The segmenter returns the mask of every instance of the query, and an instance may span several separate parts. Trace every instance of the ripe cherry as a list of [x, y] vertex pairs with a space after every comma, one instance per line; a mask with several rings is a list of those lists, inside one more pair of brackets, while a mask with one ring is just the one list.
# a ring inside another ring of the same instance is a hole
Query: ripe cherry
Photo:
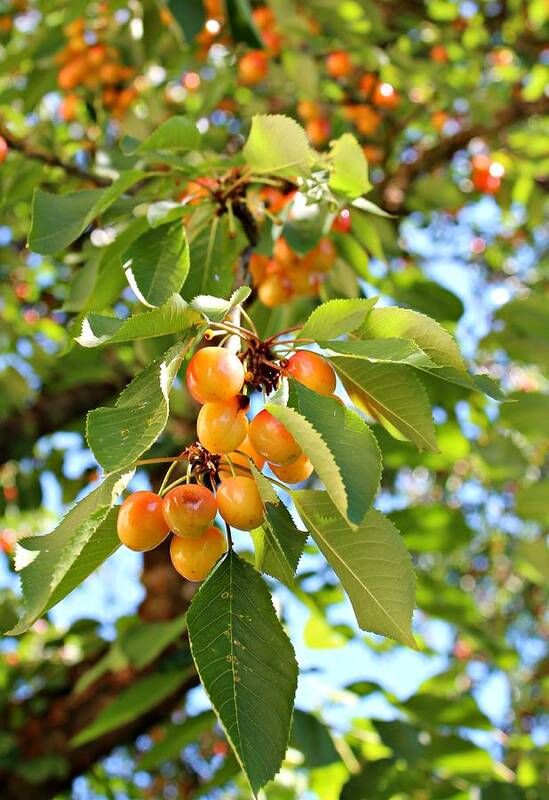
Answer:
[[227, 552], [227, 543], [225, 537], [217, 527], [208, 527], [198, 538], [186, 538], [173, 536], [170, 547], [170, 554], [173, 566], [180, 575], [188, 580], [196, 582], [204, 580], [217, 562]]
[[350, 76], [354, 69], [350, 56], [346, 51], [335, 51], [327, 56], [326, 61], [326, 68], [329, 75], [334, 78], [342, 78]]
[[316, 247], [305, 257], [304, 262], [306, 268], [319, 272], [328, 272], [333, 266], [336, 259], [336, 251], [335, 246], [331, 239], [327, 238], [322, 238]]
[[121, 506], [117, 518], [117, 531], [120, 541], [131, 550], [142, 552], [150, 550], [156, 547], [166, 538], [170, 529], [163, 516], [162, 501], [159, 495], [148, 491], [138, 491], [128, 496]]
[[230, 525], [241, 530], [251, 530], [261, 525], [264, 518], [264, 509], [254, 478], [242, 476], [235, 476], [223, 480], [217, 490], [217, 500], [219, 511], [224, 520]]
[[271, 464], [269, 465], [275, 475], [286, 483], [291, 484], [300, 483], [310, 477], [313, 471], [313, 465], [306, 455], [302, 454], [298, 460], [286, 467], [282, 467]]
[[267, 54], [261, 50], [254, 50], [245, 54], [238, 63], [238, 74], [240, 82], [246, 86], [252, 86], [258, 84], [266, 77], [268, 69], [268, 61]]
[[257, 290], [259, 299], [263, 304], [269, 308], [273, 308], [285, 304], [290, 298], [292, 294], [292, 289], [290, 281], [282, 274], [274, 273], [266, 276], [264, 280], [260, 283]]
[[197, 351], [189, 362], [186, 375], [187, 385], [190, 393], [199, 403], [227, 401], [239, 393], [243, 386], [245, 373], [243, 365], [236, 355], [225, 348], [219, 347], [206, 347]]
[[0, 137], [0, 163], [2, 163], [6, 160], [8, 152], [8, 145], [5, 139], [1, 136]]
[[206, 449], [215, 454], [229, 453], [239, 448], [246, 436], [248, 429], [248, 421], [238, 399], [235, 399], [221, 403], [207, 403], [201, 407], [197, 420], [197, 432], [199, 441]]
[[297, 113], [303, 120], [307, 121], [314, 118], [319, 116], [320, 110], [319, 104], [313, 101], [308, 101], [304, 100], [297, 103]]
[[330, 137], [331, 133], [331, 125], [329, 120], [324, 117], [318, 117], [308, 120], [305, 127], [307, 135], [310, 141], [315, 147], [319, 147], [326, 143]]
[[283, 237], [279, 237], [275, 244], [273, 254], [276, 261], [285, 267], [290, 267], [294, 265], [298, 258], [297, 254], [291, 249], [287, 242]]
[[286, 466], [295, 462], [302, 454], [301, 449], [293, 437], [279, 420], [265, 409], [255, 416], [250, 425], [249, 436], [253, 446], [266, 460], [278, 466]]
[[310, 389], [318, 393], [325, 395], [332, 395], [336, 386], [336, 375], [331, 365], [323, 358], [315, 353], [304, 350], [298, 350], [289, 358], [285, 372]]
[[216, 500], [212, 492], [204, 486], [197, 484], [186, 484], [175, 487], [166, 494], [163, 500], [163, 514], [166, 523], [173, 532], [179, 536], [195, 538], [203, 534], [206, 529], [212, 524], [217, 512]]

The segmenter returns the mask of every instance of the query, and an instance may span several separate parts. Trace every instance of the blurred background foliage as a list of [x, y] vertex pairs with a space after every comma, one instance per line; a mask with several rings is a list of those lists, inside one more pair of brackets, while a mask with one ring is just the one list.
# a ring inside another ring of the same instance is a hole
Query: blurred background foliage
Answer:
[[[386, 465], [378, 504], [402, 530], [417, 570], [419, 654], [357, 630], [333, 574], [310, 549], [301, 562], [295, 595], [277, 590], [280, 609], [292, 632], [302, 670], [291, 745], [283, 771], [265, 790], [267, 800], [443, 800], [538, 800], [547, 785], [547, 674], [544, 596], [549, 570], [544, 538], [549, 521], [549, 265], [543, 221], [549, 157], [547, 7], [543, 0], [432, 0], [425, 2], [370, 0], [273, 0], [266, 6], [244, 0], [78, 2], [0, 2], [0, 195], [0, 464], [1, 624], [7, 631], [18, 603], [13, 561], [15, 540], [49, 528], [65, 507], [98, 477], [83, 438], [85, 412], [109, 401], [152, 356], [155, 344], [122, 345], [97, 352], [72, 346], [79, 321], [91, 310], [128, 315], [136, 300], [117, 265], [121, 244], [136, 238], [126, 221], [141, 204], [178, 199], [187, 184], [184, 168], [176, 179], [161, 163], [156, 178], [118, 201], [59, 257], [40, 256], [27, 249], [32, 193], [37, 186], [62, 192], [107, 185], [114, 171], [138, 162], [130, 147], [174, 113], [192, 118], [202, 134], [201, 173], [239, 151], [254, 113], [285, 113], [300, 120], [317, 149], [348, 130], [357, 136], [369, 161], [373, 201], [396, 216], [343, 215], [332, 231], [339, 258], [322, 291], [324, 297], [380, 294], [384, 304], [404, 305], [432, 316], [456, 335], [466, 356], [503, 385], [510, 401], [501, 404], [455, 386], [426, 383], [434, 406], [440, 453], [421, 454], [376, 426]], [[144, 558], [119, 553], [29, 633], [0, 644], [0, 775], [3, 797], [246, 798], [249, 792], [191, 672], [177, 617], [193, 589], [168, 576], [164, 552]], [[175, 388], [172, 419], [155, 451], [170, 452], [191, 438], [194, 411], [180, 386]], [[303, 298], [276, 308], [252, 307], [255, 320], [266, 331], [300, 318], [315, 300]], [[95, 720], [90, 741], [75, 747], [70, 739]], [[220, 269], [230, 276], [235, 255], [219, 248]], [[154, 476], [138, 474], [132, 485], [143, 489]]]

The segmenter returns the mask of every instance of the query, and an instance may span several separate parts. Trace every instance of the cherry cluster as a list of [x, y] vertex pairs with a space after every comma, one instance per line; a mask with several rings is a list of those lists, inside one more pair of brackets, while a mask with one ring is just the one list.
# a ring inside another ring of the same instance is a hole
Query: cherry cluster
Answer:
[[102, 90], [102, 105], [111, 112], [114, 118], [121, 119], [138, 94], [134, 85], [128, 84], [134, 73], [132, 68], [121, 63], [120, 53], [118, 49], [99, 40], [108, 28], [109, 20], [107, 16], [101, 15], [94, 21], [92, 29], [88, 30], [86, 20], [82, 17], [76, 18], [63, 29], [67, 39], [66, 46], [56, 54], [55, 61], [61, 67], [57, 78], [59, 87], [66, 93], [60, 108], [60, 117], [68, 123], [77, 117], [80, 97], [72, 91], [79, 87], [93, 91]]
[[[175, 569], [188, 580], [199, 581], [204, 579], [228, 547], [226, 536], [213, 524], [217, 514], [225, 521], [229, 535], [232, 527], [242, 530], [252, 530], [261, 526], [265, 518], [265, 509], [251, 466], [261, 471], [267, 463], [274, 477], [268, 479], [282, 488], [308, 479], [313, 471], [312, 463], [291, 434], [277, 418], [263, 407], [249, 422], [250, 393], [259, 387], [272, 389], [276, 382], [273, 375], [292, 377], [315, 392], [332, 395], [336, 386], [336, 376], [330, 364], [323, 357], [304, 349], [295, 349], [296, 340], [280, 340], [282, 334], [263, 341], [253, 332], [225, 321], [209, 330], [205, 338], [210, 341], [219, 334], [226, 339], [239, 335], [245, 345], [237, 355], [223, 346], [207, 346], [198, 350], [190, 360], [186, 374], [187, 387], [191, 395], [201, 406], [197, 419], [197, 442], [172, 461], [158, 494], [146, 491], [134, 492], [122, 504], [116, 523], [120, 541], [132, 550], [147, 551], [157, 546], [172, 532], [170, 555]], [[187, 461], [186, 475], [169, 484], [172, 471], [183, 461]]]
[[254, 252], [250, 260], [250, 272], [260, 300], [265, 305], [272, 308], [286, 303], [295, 297], [318, 296], [321, 284], [336, 261], [336, 251], [333, 243], [329, 238], [323, 237], [316, 247], [304, 256], [299, 256], [281, 236], [276, 242], [272, 258]]

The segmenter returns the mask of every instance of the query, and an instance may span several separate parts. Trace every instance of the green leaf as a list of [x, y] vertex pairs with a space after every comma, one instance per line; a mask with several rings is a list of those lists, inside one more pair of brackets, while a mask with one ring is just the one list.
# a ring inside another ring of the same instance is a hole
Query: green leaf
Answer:
[[292, 646], [275, 613], [268, 590], [259, 574], [231, 550], [206, 580], [193, 600], [187, 615], [191, 649], [200, 678], [254, 793], [276, 774], [286, 753], [297, 681], [297, 666]]
[[297, 509], [318, 546], [340, 580], [351, 601], [358, 623], [362, 629], [390, 637], [403, 644], [416, 648], [411, 625], [414, 604], [415, 580], [410, 557], [396, 528], [391, 522], [376, 510], [370, 510], [357, 530], [351, 529], [326, 492], [303, 490], [291, 493]]
[[106, 707], [102, 709], [93, 723], [82, 730], [71, 742], [72, 747], [80, 747], [95, 739], [136, 719], [159, 704], [177, 691], [193, 673], [194, 669], [190, 668], [156, 672], [144, 677], [124, 691], [111, 703]]
[[123, 256], [123, 266], [129, 283], [140, 302], [150, 307], [159, 306], [166, 302], [172, 294], [179, 292], [189, 272], [189, 249], [184, 228], [179, 221], [151, 229], [138, 238], [126, 251]]
[[314, 769], [318, 767], [337, 762], [341, 760], [326, 726], [313, 714], [296, 709], [294, 713], [293, 725], [290, 745], [304, 754], [304, 766], [308, 769]]
[[266, 404], [267, 410], [280, 420], [292, 435], [309, 458], [337, 508], [352, 523], [359, 523], [374, 499], [378, 489], [381, 473], [381, 455], [375, 438], [365, 422], [359, 415], [344, 406], [334, 398], [321, 395], [296, 382], [291, 380], [290, 408], [272, 404]]
[[246, 244], [246, 240], [240, 228], [237, 228], [237, 235], [232, 239], [229, 235], [227, 216], [220, 218], [215, 217], [209, 225], [190, 241], [190, 268], [188, 276], [183, 287], [183, 294], [188, 300], [202, 294], [220, 297], [227, 296], [233, 286], [235, 274], [235, 264]]
[[356, 199], [352, 202], [352, 206], [363, 211], [370, 213], [376, 216], [387, 218], [395, 218], [395, 215], [389, 213], [380, 208], [376, 204], [369, 200], [361, 197]]
[[133, 379], [120, 395], [114, 408], [98, 408], [89, 413], [87, 419], [87, 441], [98, 463], [109, 471], [121, 469], [131, 464], [154, 443], [166, 425], [169, 412], [168, 395], [183, 358], [183, 346], [179, 342], [162, 357], [154, 361]]
[[183, 723], [172, 723], [166, 727], [164, 739], [151, 747], [139, 761], [139, 769], [147, 771], [162, 766], [171, 760], [177, 758], [183, 748], [197, 741], [201, 735], [214, 727], [216, 719], [213, 711], [205, 711], [197, 715], [188, 717]]
[[345, 387], [353, 403], [374, 418], [396, 438], [403, 438], [415, 443], [420, 451], [426, 450], [437, 452], [436, 436], [429, 399], [422, 384], [409, 367], [390, 364], [374, 364], [348, 357], [338, 356], [329, 359]]
[[378, 298], [374, 297], [367, 299], [339, 299], [331, 300], [317, 307], [311, 314], [298, 334], [300, 338], [309, 338], [319, 340], [334, 339], [358, 329], [364, 322], [376, 303]]
[[96, 189], [58, 195], [38, 189], [34, 192], [32, 211], [32, 220], [28, 240], [29, 248], [37, 253], [53, 255], [62, 250], [79, 237], [95, 217], [99, 216], [124, 192], [143, 177], [144, 173], [138, 170], [133, 170], [122, 174], [113, 184], [105, 189]]
[[148, 153], [154, 151], [183, 152], [196, 149], [200, 146], [201, 136], [196, 126], [192, 120], [182, 116], [172, 116], [162, 124], [137, 147], [132, 150], [126, 150], [127, 154], [138, 153]]
[[49, 534], [25, 539], [23, 544], [18, 546], [16, 565], [23, 563], [20, 573], [24, 609], [18, 624], [10, 631], [10, 635], [17, 635], [29, 629], [40, 616], [62, 599], [99, 566], [120, 545], [116, 530], [116, 512], [112, 507], [133, 475], [133, 470], [124, 474], [120, 472], [107, 476], [99, 486], [74, 505], [65, 515], [58, 526]]
[[259, 174], [268, 173], [289, 177], [297, 175], [309, 175], [312, 156], [304, 130], [296, 121], [283, 115], [255, 115], [252, 119], [251, 131], [243, 150], [244, 159], [254, 172]]
[[531, 519], [544, 524], [549, 524], [549, 477], [531, 485], [518, 488], [516, 499], [516, 511], [518, 515], [527, 519]]
[[372, 188], [368, 175], [368, 164], [361, 147], [355, 137], [349, 133], [345, 133], [332, 143], [330, 152], [331, 166], [329, 185], [333, 191], [349, 199], [354, 199], [367, 192]]
[[206, 295], [199, 295], [192, 300], [190, 307], [205, 317], [211, 322], [220, 322], [225, 319], [232, 309], [244, 302], [248, 298], [251, 293], [250, 287], [242, 286], [233, 292], [229, 300], [217, 297]]
[[368, 361], [374, 363], [385, 363], [402, 364], [422, 369], [437, 369], [437, 365], [411, 340], [395, 338], [396, 339], [370, 340], [329, 341], [317, 340], [320, 347], [327, 351], [327, 355], [343, 355], [350, 358]]
[[200, 318], [178, 294], [173, 294], [166, 303], [150, 311], [136, 314], [124, 320], [92, 313], [83, 320], [81, 334], [75, 339], [81, 346], [89, 348], [121, 342], [158, 337], [185, 330], [198, 322]]
[[307, 534], [297, 528], [286, 507], [274, 490], [272, 484], [255, 466], [252, 461], [248, 459], [251, 471], [258, 487], [259, 492], [265, 506], [266, 516], [264, 524], [259, 528], [251, 532], [254, 543], [256, 569], [269, 575], [284, 583], [292, 589], [294, 582], [294, 576], [306, 542]]
[[383, 339], [399, 337], [413, 340], [439, 367], [434, 376], [474, 389], [472, 380], [468, 373], [459, 349], [452, 336], [434, 320], [418, 312], [398, 307], [376, 309], [367, 317], [358, 334], [363, 339], [379, 338]]
[[168, 0], [168, 6], [174, 17], [181, 27], [184, 35], [187, 42], [191, 43], [195, 37], [203, 28], [206, 21], [205, 9], [202, 0]]
[[235, 43], [242, 42], [253, 48], [263, 48], [264, 44], [253, 19], [250, 4], [247, 0], [225, 0], [228, 26], [230, 30], [232, 39]]

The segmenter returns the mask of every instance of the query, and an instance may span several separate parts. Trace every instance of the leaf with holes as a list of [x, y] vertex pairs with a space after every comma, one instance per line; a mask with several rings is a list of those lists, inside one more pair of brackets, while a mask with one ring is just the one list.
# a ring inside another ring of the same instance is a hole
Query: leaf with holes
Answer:
[[112, 507], [133, 475], [132, 470], [124, 474], [120, 472], [107, 476], [99, 486], [74, 505], [65, 515], [58, 526], [49, 534], [25, 539], [16, 551], [16, 566], [20, 571], [24, 610], [22, 616], [9, 635], [17, 635], [29, 629], [39, 617], [65, 597], [114, 552], [120, 544], [116, 531], [116, 510]]
[[268, 173], [289, 177], [297, 175], [309, 175], [312, 158], [312, 154], [304, 130], [295, 120], [283, 115], [255, 115], [252, 119], [251, 131], [242, 152], [246, 162], [254, 172], [261, 174]]
[[182, 344], [178, 343], [136, 376], [120, 395], [114, 408], [98, 408], [89, 413], [87, 419], [87, 440], [90, 448], [99, 464], [109, 471], [122, 469], [131, 464], [154, 443], [163, 430], [168, 419], [169, 409], [168, 397], [171, 387], [181, 363], [184, 349]]
[[416, 444], [419, 450], [438, 452], [435, 430], [430, 403], [425, 389], [410, 367], [392, 364], [370, 363], [345, 356], [330, 357], [331, 363], [342, 381], [353, 403], [375, 419], [395, 438], [409, 440]]
[[362, 325], [375, 304], [378, 297], [367, 299], [339, 299], [331, 300], [317, 307], [311, 314], [297, 335], [301, 338], [307, 338], [318, 340], [336, 339], [357, 329]]
[[415, 598], [415, 579], [410, 556], [395, 526], [377, 510], [371, 509], [356, 530], [351, 529], [337, 509], [326, 492], [304, 490], [291, 493], [298, 511], [316, 543], [340, 580], [351, 601], [358, 623], [362, 629], [390, 637], [403, 644], [415, 648], [411, 624]]
[[332, 397], [327, 397], [312, 391], [295, 381], [291, 381], [289, 407], [269, 404], [265, 407], [283, 423], [310, 459], [316, 471], [340, 512], [353, 524], [359, 523], [375, 498], [379, 485], [381, 473], [381, 455], [375, 438], [364, 420], [355, 412], [345, 407]]
[[269, 592], [262, 578], [252, 567], [231, 551], [209, 576], [193, 600], [187, 615], [187, 621], [192, 653], [202, 682], [242, 768], [248, 779], [254, 794], [276, 774], [286, 753], [297, 681], [297, 666], [292, 646], [274, 610]]
[[189, 269], [189, 249], [184, 228], [179, 221], [148, 230], [134, 242], [123, 255], [122, 259], [127, 280], [140, 302], [150, 307], [159, 306], [166, 302], [173, 293], [179, 292], [187, 276]]
[[75, 339], [81, 346], [89, 348], [103, 345], [142, 339], [152, 338], [180, 332], [198, 323], [201, 319], [178, 294], [174, 294], [162, 305], [147, 312], [133, 315], [125, 320], [93, 313], [88, 315], [82, 322], [81, 334]]

